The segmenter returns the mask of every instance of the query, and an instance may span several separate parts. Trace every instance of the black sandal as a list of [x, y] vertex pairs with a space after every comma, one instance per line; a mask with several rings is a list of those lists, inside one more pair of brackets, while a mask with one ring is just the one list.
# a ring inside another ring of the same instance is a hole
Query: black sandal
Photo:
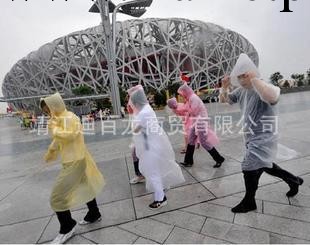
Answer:
[[217, 162], [213, 167], [213, 168], [217, 168], [221, 167], [222, 163]]
[[167, 205], [167, 199], [165, 195], [164, 198], [162, 201], [155, 201], [149, 205], [149, 208], [153, 210], [158, 209], [166, 205]]
[[186, 153], [186, 149], [182, 149], [180, 152], [180, 154], [185, 154]]

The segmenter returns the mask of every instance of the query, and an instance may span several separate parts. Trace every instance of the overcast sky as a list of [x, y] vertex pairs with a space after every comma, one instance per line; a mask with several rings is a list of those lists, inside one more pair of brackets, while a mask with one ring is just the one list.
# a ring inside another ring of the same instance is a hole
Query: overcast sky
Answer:
[[[158, 0], [154, 0], [144, 17], [159, 17], [163, 18], [178, 17], [215, 23], [239, 33], [246, 37], [257, 49], [260, 59], [260, 68], [263, 78], [267, 79], [273, 72], [279, 71], [288, 79], [292, 73], [305, 73], [310, 67], [310, 33], [309, 29], [310, 19], [310, 0], [303, 0], [291, 1], [290, 6], [293, 13], [279, 13], [283, 8], [283, 0], [257, 0], [253, 1], [247, 0]], [[36, 50], [42, 45], [66, 34], [100, 24], [100, 14], [88, 13], [89, 8], [94, 3], [90, 0], [14, 0], [0, 0], [1, 13], [0, 18], [0, 46], [1, 50], [0, 57], [0, 87], [5, 75], [17, 61], [32, 51]], [[119, 14], [117, 20], [124, 20], [130, 17]], [[5, 108], [4, 103], [0, 104], [0, 111]], [[113, 0], [117, 4], [123, 0]], [[2, 96], [1, 88], [0, 96]]]

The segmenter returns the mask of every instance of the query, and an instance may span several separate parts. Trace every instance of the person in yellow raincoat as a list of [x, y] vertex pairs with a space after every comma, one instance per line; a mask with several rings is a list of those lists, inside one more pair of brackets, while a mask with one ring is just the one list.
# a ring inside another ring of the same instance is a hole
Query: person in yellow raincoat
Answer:
[[82, 133], [82, 126], [79, 119], [74, 113], [67, 111], [64, 102], [59, 93], [55, 93], [54, 95], [41, 99], [40, 104], [42, 111], [50, 116], [48, 123], [49, 131], [51, 135], [52, 141], [45, 156], [45, 161], [50, 162], [56, 160], [59, 154], [61, 157], [63, 167], [57, 178], [51, 195], [50, 202], [52, 209], [56, 212], [60, 225], [60, 231], [58, 236], [54, 239], [53, 243], [61, 244], [70, 238], [74, 233], [76, 222], [71, 216], [70, 209], [78, 205], [87, 203], [89, 211], [80, 223], [82, 225], [92, 223], [101, 220], [101, 216], [95, 198], [104, 185], [104, 180], [102, 175], [98, 169], [84, 142], [84, 137]]

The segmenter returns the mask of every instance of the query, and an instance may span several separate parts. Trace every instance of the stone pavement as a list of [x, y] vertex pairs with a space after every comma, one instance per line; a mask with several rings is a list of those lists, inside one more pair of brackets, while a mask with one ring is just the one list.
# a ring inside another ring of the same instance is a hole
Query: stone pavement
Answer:
[[[277, 163], [282, 167], [304, 178], [304, 182], [297, 197], [288, 199], [285, 195], [288, 189], [287, 185], [276, 178], [263, 174], [257, 194], [258, 211], [245, 214], [234, 214], [229, 210], [240, 201], [244, 193], [244, 187], [240, 164], [243, 154], [243, 140], [236, 125], [240, 115], [236, 106], [216, 104], [207, 104], [210, 115], [232, 116], [233, 124], [232, 133], [222, 135], [218, 130], [222, 142], [217, 149], [227, 157], [221, 169], [212, 168], [213, 162], [208, 154], [202, 148], [195, 152], [195, 165], [191, 168], [182, 168], [186, 182], [167, 191], [168, 205], [157, 211], [148, 210], [148, 205], [152, 200], [151, 194], [145, 190], [144, 184], [129, 185], [129, 180], [134, 174], [129, 146], [131, 139], [129, 135], [121, 136], [100, 135], [100, 125], [96, 124], [96, 134], [86, 137], [87, 144], [106, 180], [106, 185], [103, 191], [97, 198], [103, 218], [101, 222], [87, 226], [77, 226], [77, 233], [68, 243], [230, 243], [310, 243], [310, 130], [309, 126], [310, 116], [310, 91], [283, 95], [279, 104], [279, 123], [280, 143]], [[60, 168], [59, 164], [45, 168], [41, 159], [49, 143], [48, 137], [24, 131], [19, 128], [15, 118], [0, 119], [0, 243], [43, 243], [51, 241], [58, 232], [58, 222], [49, 205], [49, 197], [53, 183]], [[183, 140], [182, 135], [178, 134], [170, 137], [176, 153], [177, 160], [182, 160], [183, 155], [179, 154]], [[85, 206], [73, 211], [73, 217], [77, 220], [82, 219], [86, 212]], [[127, 126], [119, 122], [118, 130], [123, 129]], [[159, 116], [167, 116], [165, 111], [160, 111]]]

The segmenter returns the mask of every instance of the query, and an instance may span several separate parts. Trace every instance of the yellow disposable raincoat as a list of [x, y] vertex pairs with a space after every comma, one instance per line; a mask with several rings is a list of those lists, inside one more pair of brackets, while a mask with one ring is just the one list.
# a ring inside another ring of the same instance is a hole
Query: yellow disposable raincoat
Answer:
[[51, 114], [51, 118], [48, 123], [49, 127], [49, 132], [52, 137], [52, 141], [45, 156], [45, 160], [48, 162], [56, 160], [59, 153], [61, 155], [63, 168], [58, 176], [52, 192], [50, 201], [52, 209], [56, 212], [66, 211], [74, 207], [88, 202], [95, 198], [97, 194], [101, 191], [104, 184], [104, 180], [92, 157], [85, 146], [84, 139], [82, 132], [82, 126], [79, 119], [74, 113], [67, 111], [64, 103], [59, 93], [53, 95], [43, 99], [50, 110]]

